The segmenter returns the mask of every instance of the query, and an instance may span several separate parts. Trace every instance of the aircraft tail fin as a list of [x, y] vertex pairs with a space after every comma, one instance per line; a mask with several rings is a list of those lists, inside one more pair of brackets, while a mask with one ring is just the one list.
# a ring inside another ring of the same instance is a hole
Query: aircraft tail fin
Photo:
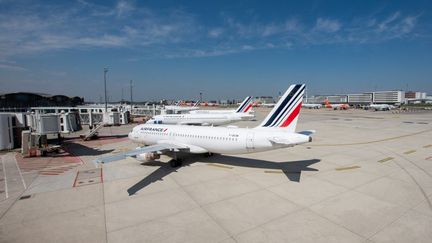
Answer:
[[251, 109], [252, 105], [252, 98], [253, 97], [249, 96], [244, 99], [244, 100], [236, 110], [236, 113], [245, 113], [249, 111]]
[[327, 98], [323, 101], [325, 102], [325, 107], [330, 108], [332, 107], [328, 99]]
[[305, 91], [305, 84], [296, 84], [290, 86], [261, 124], [256, 128], [283, 128], [290, 132], [295, 132], [295, 130], [301, 107], [303, 98]]

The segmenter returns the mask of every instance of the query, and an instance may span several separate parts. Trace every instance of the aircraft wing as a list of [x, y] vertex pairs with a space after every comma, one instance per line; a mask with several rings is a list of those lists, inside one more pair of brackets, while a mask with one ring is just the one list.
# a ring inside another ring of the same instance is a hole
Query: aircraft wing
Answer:
[[131, 157], [136, 156], [143, 153], [147, 153], [158, 152], [163, 153], [169, 151], [173, 151], [186, 150], [189, 148], [185, 146], [168, 143], [161, 143], [159, 144], [153, 145], [145, 147], [140, 147], [136, 149], [126, 152], [115, 154], [114, 155], [97, 158], [94, 162], [97, 163], [107, 163], [115, 161], [124, 159], [128, 157]]

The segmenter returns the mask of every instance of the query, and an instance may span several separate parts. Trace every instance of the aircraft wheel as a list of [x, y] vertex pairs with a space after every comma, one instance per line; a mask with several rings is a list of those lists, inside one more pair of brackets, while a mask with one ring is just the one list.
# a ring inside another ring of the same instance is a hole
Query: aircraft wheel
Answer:
[[210, 157], [214, 155], [213, 153], [209, 152], [207, 153], [206, 154], [205, 152], [204, 157]]
[[176, 167], [180, 167], [182, 164], [182, 160], [180, 159], [174, 159], [170, 161], [170, 166], [174, 168]]

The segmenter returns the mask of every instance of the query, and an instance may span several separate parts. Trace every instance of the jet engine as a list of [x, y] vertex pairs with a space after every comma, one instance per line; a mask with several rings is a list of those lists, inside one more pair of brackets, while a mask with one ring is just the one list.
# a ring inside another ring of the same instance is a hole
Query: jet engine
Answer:
[[160, 158], [160, 154], [154, 153], [143, 153], [136, 156], [137, 161], [138, 160], [144, 162], [148, 162], [153, 161]]

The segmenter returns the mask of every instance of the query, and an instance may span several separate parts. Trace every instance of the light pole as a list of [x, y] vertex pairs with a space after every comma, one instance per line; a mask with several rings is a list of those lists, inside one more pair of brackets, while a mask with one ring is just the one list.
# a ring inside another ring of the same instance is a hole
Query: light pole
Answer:
[[130, 99], [131, 111], [130, 111], [132, 115], [133, 103], [132, 105], [133, 101], [133, 94], [132, 90], [133, 92], [132, 80], [130, 80]]
[[104, 83], [105, 99], [105, 112], [107, 112], [107, 95], [106, 80], [106, 75], [108, 71], [108, 69], [106, 66], [104, 69]]

